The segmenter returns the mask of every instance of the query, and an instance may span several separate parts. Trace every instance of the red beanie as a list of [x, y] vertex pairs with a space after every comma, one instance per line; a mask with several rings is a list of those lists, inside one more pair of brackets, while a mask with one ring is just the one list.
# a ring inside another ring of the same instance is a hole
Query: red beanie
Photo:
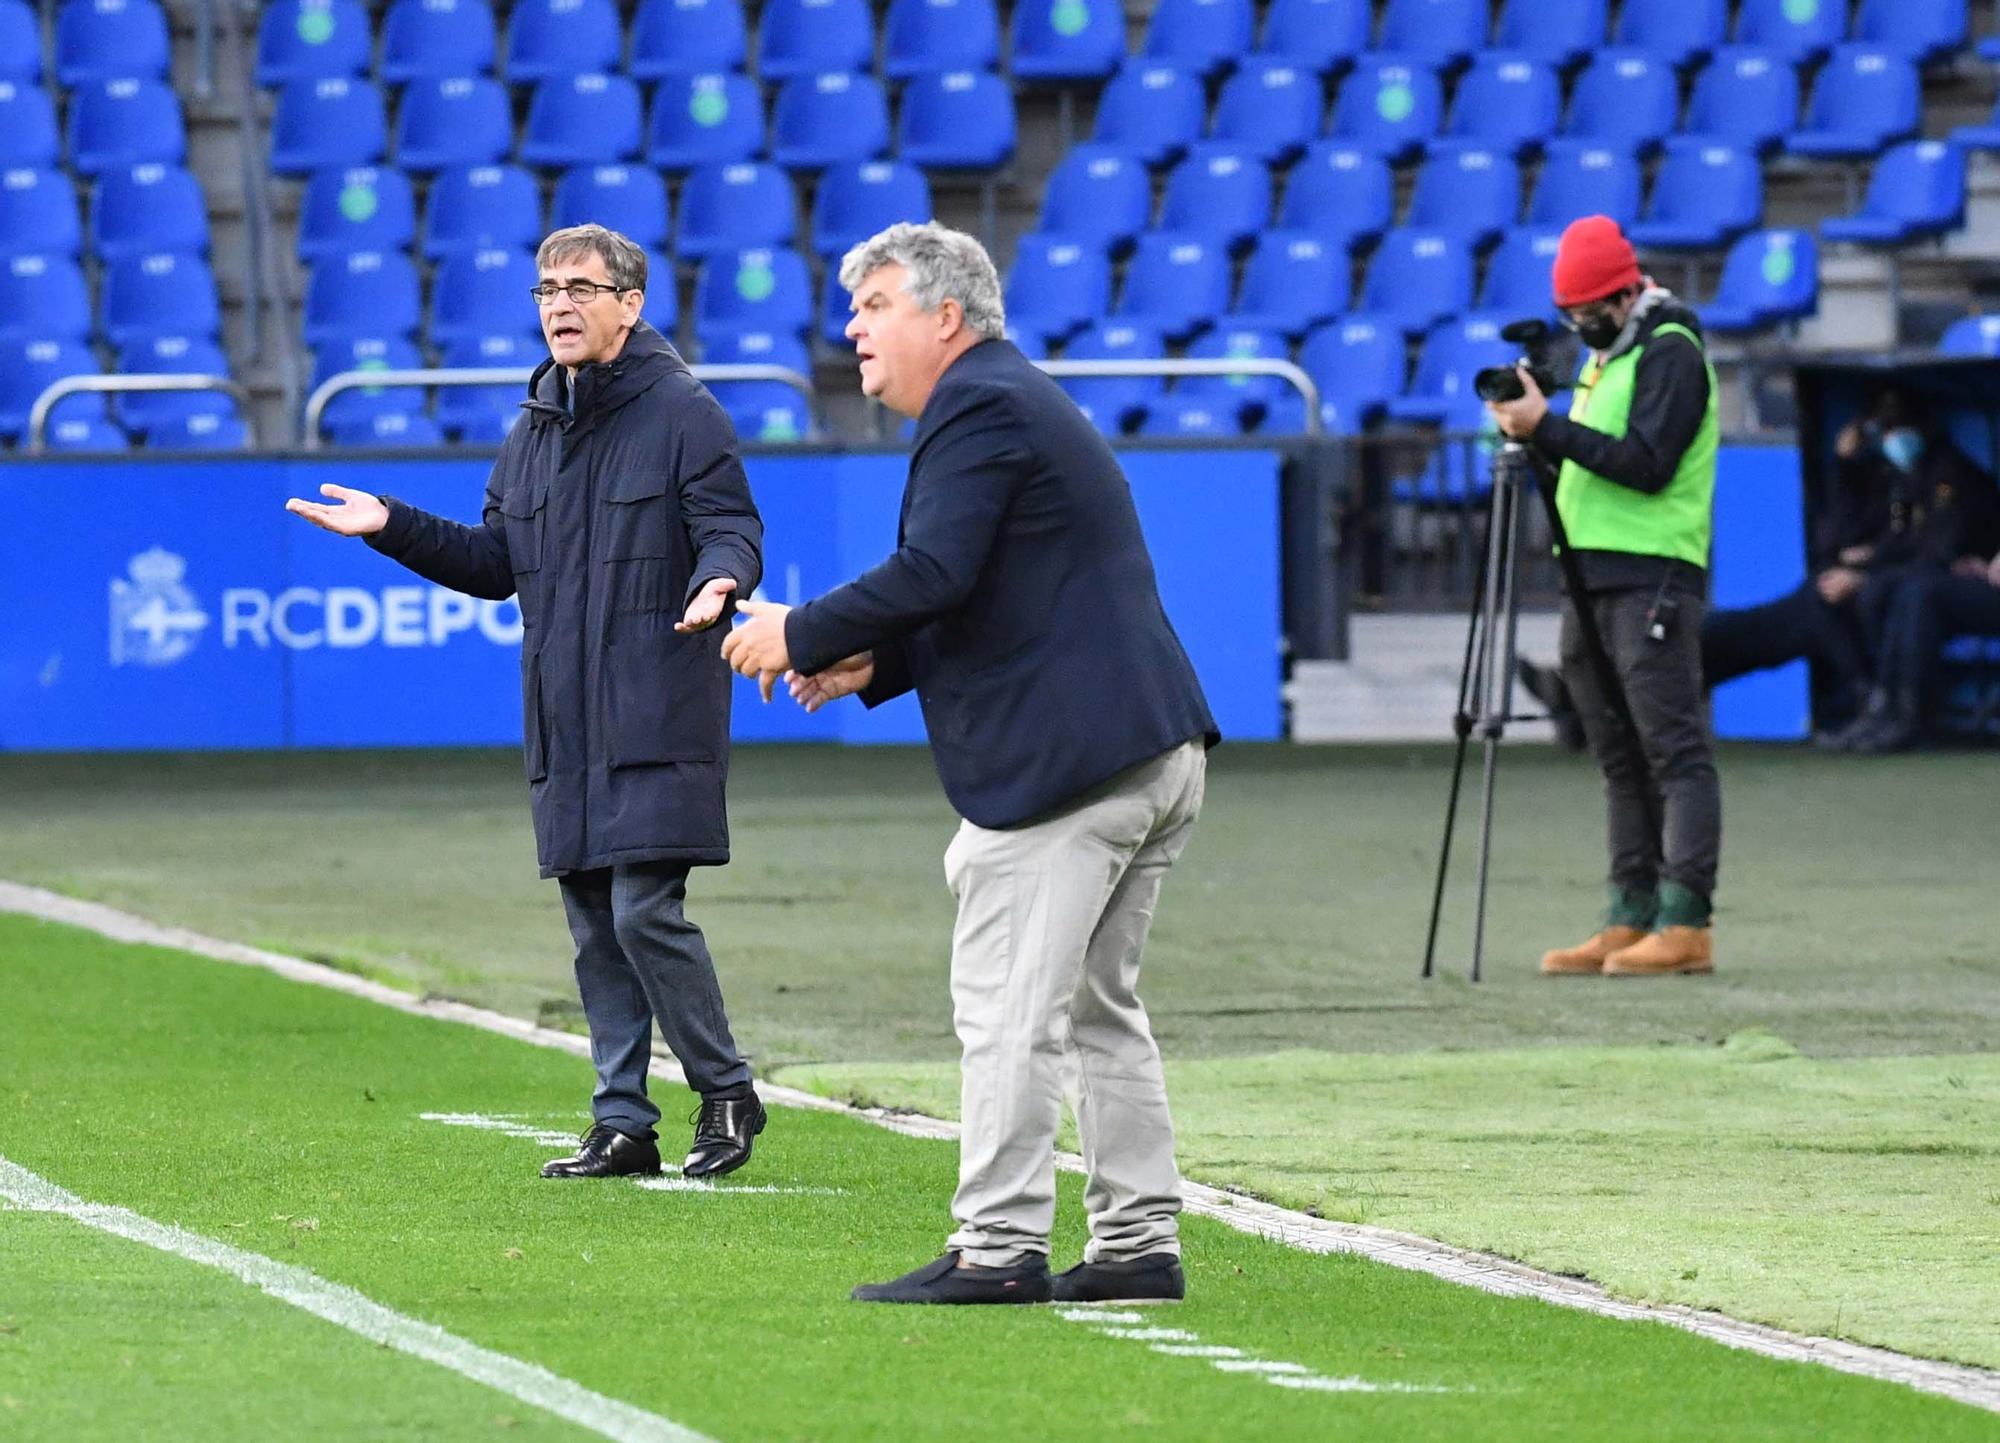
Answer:
[[1614, 220], [1605, 215], [1591, 215], [1570, 223], [1560, 238], [1552, 271], [1554, 302], [1559, 307], [1579, 306], [1603, 299], [1642, 281], [1635, 251]]

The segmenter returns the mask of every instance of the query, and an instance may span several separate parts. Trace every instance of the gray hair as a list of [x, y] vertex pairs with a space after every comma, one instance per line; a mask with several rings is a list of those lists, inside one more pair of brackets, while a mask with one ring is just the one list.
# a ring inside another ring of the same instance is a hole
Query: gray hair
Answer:
[[926, 312], [935, 311], [947, 298], [959, 301], [969, 330], [987, 338], [1002, 337], [1006, 328], [1000, 280], [992, 259], [976, 238], [933, 222], [895, 224], [849, 250], [841, 262], [838, 278], [842, 287], [853, 293], [867, 275], [888, 264], [901, 264], [907, 271], [903, 289]]
[[621, 291], [645, 289], [647, 281], [647, 260], [643, 249], [622, 234], [597, 224], [584, 224], [556, 230], [549, 234], [539, 246], [535, 259], [538, 272], [547, 271], [559, 262], [595, 253], [602, 260], [610, 283]]

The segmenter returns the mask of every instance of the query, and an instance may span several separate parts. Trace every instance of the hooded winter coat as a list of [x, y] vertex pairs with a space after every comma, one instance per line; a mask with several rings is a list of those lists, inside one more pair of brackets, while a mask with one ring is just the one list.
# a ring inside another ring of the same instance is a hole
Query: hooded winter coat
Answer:
[[579, 367], [572, 392], [565, 367], [545, 361], [531, 379], [523, 418], [506, 440], [489, 477], [480, 526], [466, 526], [386, 497], [390, 521], [368, 543], [427, 579], [480, 598], [518, 597], [524, 629], [521, 657], [525, 760], [540, 867], [544, 877], [632, 862], [674, 860], [700, 866], [726, 863], [729, 852], [726, 807], [731, 675], [719, 654], [726, 623], [686, 636], [672, 629], [704, 585], [721, 576], [736, 581], [735, 597], [748, 597], [761, 578], [762, 531], [727, 416], [663, 337], [642, 321], [613, 361]]

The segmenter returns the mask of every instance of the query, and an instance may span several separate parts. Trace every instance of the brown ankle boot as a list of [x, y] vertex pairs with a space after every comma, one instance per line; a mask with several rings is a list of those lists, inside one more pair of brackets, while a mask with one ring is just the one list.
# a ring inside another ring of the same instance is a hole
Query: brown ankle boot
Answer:
[[1544, 975], [1595, 975], [1604, 970], [1606, 960], [1613, 952], [1630, 947], [1644, 940], [1647, 935], [1642, 929], [1620, 924], [1606, 926], [1585, 942], [1575, 947], [1552, 950], [1544, 954], [1539, 968]]
[[1602, 969], [1605, 976], [1652, 976], [1682, 974], [1707, 974], [1713, 972], [1711, 928], [1676, 925], [1669, 925], [1606, 957]]

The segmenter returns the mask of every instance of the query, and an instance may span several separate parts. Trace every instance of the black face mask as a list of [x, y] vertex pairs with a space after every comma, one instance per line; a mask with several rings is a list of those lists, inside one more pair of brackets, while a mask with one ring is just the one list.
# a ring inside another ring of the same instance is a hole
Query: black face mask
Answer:
[[1609, 317], [1594, 318], [1578, 327], [1576, 332], [1583, 344], [1594, 352], [1608, 350], [1617, 340], [1623, 329], [1621, 322]]

